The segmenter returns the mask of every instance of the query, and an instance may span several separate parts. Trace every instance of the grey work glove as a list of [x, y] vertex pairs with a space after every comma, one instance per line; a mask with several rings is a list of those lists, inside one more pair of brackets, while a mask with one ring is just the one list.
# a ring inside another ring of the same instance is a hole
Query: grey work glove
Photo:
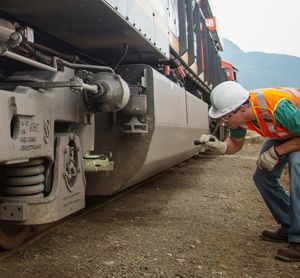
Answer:
[[271, 147], [271, 148], [261, 154], [260, 155], [256, 163], [259, 168], [271, 172], [274, 168], [278, 163], [280, 158], [276, 152], [274, 146]]
[[205, 145], [208, 149], [212, 150], [215, 154], [225, 154], [227, 150], [227, 146], [228, 147], [226, 143], [219, 140], [214, 136], [212, 135], [202, 135], [199, 139], [199, 141], [200, 143]]

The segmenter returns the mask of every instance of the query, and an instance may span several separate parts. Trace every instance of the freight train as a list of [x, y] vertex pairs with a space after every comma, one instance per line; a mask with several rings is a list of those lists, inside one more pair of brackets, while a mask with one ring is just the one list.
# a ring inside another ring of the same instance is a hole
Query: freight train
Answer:
[[209, 131], [208, 109], [209, 93], [214, 86], [226, 79], [218, 52], [220, 45], [217, 33], [208, 31], [205, 19], [211, 12], [208, 1], [180, 0], [57, 0], [46, 1], [27, 0], [1, 0], [0, 13], [0, 168], [0, 247], [7, 249], [15, 248], [26, 238], [32, 226], [55, 222], [85, 207], [86, 195], [111, 195], [152, 176], [194, 155], [200, 149], [192, 143], [194, 139]]

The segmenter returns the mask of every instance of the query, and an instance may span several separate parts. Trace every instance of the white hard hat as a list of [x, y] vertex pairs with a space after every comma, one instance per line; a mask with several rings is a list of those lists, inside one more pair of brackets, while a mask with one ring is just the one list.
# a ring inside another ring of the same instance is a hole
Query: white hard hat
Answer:
[[210, 100], [212, 105], [209, 110], [209, 116], [212, 118], [219, 118], [233, 111], [247, 101], [249, 97], [249, 92], [238, 83], [234, 81], [225, 81], [216, 86], [212, 91], [210, 95]]

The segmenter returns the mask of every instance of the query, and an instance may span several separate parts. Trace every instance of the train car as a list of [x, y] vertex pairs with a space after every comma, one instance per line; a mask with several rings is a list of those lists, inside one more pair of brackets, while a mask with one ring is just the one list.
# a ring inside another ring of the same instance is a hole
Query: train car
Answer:
[[56, 0], [48, 1], [26, 0], [1, 0], [0, 13], [0, 158], [0, 247], [7, 249], [15, 248], [27, 237], [31, 226], [54, 222], [84, 208], [87, 195], [111, 195], [150, 177], [194, 155], [200, 149], [192, 143], [194, 139], [209, 131], [208, 110], [209, 91], [226, 78], [218, 52], [217, 43], [206, 26], [204, 14], [197, 1], [191, 0]]
[[238, 69], [236, 68], [230, 63], [222, 60], [221, 65], [224, 70], [227, 77], [227, 80], [234, 81], [238, 80], [237, 79], [237, 73]]

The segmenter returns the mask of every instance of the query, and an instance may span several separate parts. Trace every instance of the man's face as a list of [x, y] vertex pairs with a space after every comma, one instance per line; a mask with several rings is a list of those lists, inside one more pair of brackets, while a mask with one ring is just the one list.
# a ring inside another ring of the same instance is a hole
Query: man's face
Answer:
[[239, 109], [237, 110], [229, 113], [220, 118], [220, 123], [225, 126], [226, 126], [231, 129], [233, 129], [237, 128], [242, 124], [244, 123], [243, 116], [242, 118], [242, 113], [241, 109]]

